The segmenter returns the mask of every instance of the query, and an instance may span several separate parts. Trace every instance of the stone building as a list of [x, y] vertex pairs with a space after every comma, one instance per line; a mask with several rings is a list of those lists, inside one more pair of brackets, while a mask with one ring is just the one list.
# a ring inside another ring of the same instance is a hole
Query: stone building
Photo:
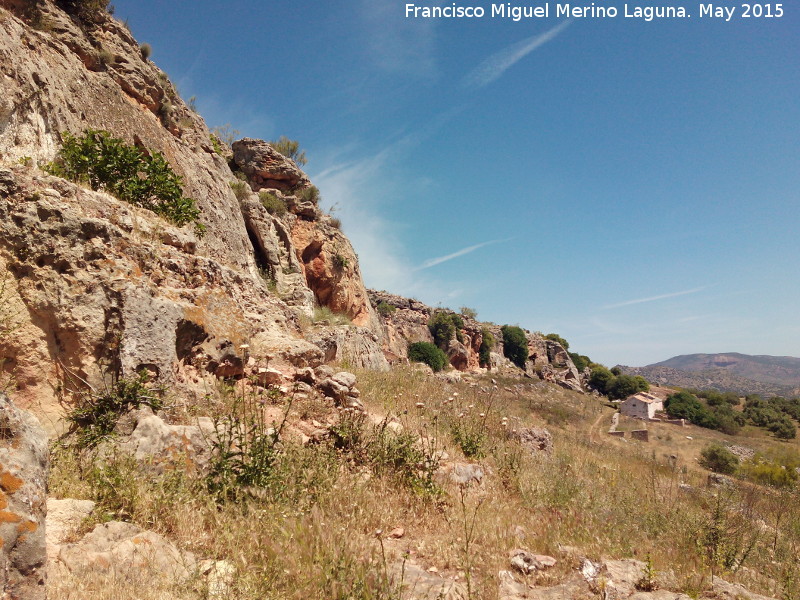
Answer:
[[653, 419], [656, 412], [663, 411], [663, 401], [659, 398], [646, 392], [639, 392], [629, 397], [620, 404], [620, 411], [623, 415], [646, 420]]

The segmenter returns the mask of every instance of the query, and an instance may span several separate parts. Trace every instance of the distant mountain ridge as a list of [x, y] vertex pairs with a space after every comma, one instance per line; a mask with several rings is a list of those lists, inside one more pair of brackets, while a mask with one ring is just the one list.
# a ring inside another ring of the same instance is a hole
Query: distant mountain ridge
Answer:
[[793, 396], [800, 395], [800, 358], [785, 356], [751, 355], [732, 352], [728, 353], [680, 355], [645, 367], [634, 367], [620, 366], [624, 373], [642, 376], [654, 383], [683, 387], [706, 388], [750, 394]]

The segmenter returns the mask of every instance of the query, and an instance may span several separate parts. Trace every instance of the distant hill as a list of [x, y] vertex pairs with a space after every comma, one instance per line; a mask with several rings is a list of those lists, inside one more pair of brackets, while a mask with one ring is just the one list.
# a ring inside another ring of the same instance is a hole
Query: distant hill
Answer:
[[800, 358], [783, 356], [751, 355], [736, 353], [722, 353], [720, 354], [694, 354], [677, 356], [664, 361], [643, 367], [634, 367], [620, 366], [624, 373], [643, 376], [653, 383], [682, 387], [707, 388], [749, 394], [795, 396], [800, 395]]

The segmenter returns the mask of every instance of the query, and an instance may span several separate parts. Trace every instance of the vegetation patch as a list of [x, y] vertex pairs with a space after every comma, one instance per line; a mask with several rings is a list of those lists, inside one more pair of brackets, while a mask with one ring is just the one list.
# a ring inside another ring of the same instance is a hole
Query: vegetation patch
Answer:
[[408, 350], [408, 356], [411, 361], [424, 363], [431, 367], [436, 372], [441, 371], [449, 364], [449, 360], [446, 354], [436, 345], [429, 342], [416, 342], [409, 345]]
[[291, 140], [285, 136], [282, 136], [276, 141], [269, 142], [269, 145], [278, 152], [287, 158], [292, 159], [298, 166], [304, 166], [307, 162], [305, 151], [301, 151], [299, 142], [295, 140]]
[[486, 368], [490, 366], [491, 362], [491, 352], [496, 344], [496, 340], [493, 334], [488, 329], [484, 328], [482, 331], [482, 338], [479, 350], [479, 362], [480, 366]]
[[287, 213], [287, 207], [285, 201], [272, 192], [266, 191], [259, 192], [259, 199], [266, 210], [272, 215], [280, 217]]
[[153, 151], [146, 153], [105, 131], [87, 129], [82, 136], [74, 136], [68, 132], [62, 134], [63, 144], [55, 160], [44, 168], [51, 174], [78, 182], [86, 183], [94, 190], [105, 190], [125, 202], [151, 210], [179, 227], [193, 222], [198, 235], [206, 230], [199, 220], [200, 212], [194, 200], [183, 195], [182, 180], [172, 169], [162, 153]]
[[377, 312], [382, 316], [387, 317], [393, 314], [397, 309], [396, 307], [382, 300], [383, 301], [379, 302], [376, 308]]
[[446, 350], [454, 336], [462, 344], [464, 340], [462, 330], [464, 326], [463, 319], [458, 314], [441, 310], [434, 312], [428, 323], [428, 327], [434, 339], [434, 343], [443, 350]]
[[516, 326], [504, 325], [501, 329], [503, 338], [504, 354], [510, 360], [518, 367], [524, 369], [529, 356], [527, 338], [524, 331], [520, 327]]
[[112, 436], [119, 419], [124, 413], [147, 405], [155, 411], [160, 410], [164, 406], [160, 390], [148, 388], [149, 378], [145, 370], [136, 377], [119, 379], [101, 392], [91, 391], [81, 394], [75, 408], [66, 416], [70, 426], [70, 433], [75, 434], [75, 447], [80, 448], [94, 448], [102, 441]]

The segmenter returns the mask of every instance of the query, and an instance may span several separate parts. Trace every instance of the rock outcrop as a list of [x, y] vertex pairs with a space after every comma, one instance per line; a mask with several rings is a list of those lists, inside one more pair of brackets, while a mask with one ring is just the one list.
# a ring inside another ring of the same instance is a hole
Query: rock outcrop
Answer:
[[[381, 291], [369, 290], [369, 297], [376, 312], [380, 306], [383, 348], [388, 363], [398, 363], [407, 360], [408, 344], [420, 341], [433, 342], [433, 337], [428, 327], [431, 318], [437, 310], [418, 301]], [[495, 343], [490, 353], [489, 368], [495, 371], [508, 371], [519, 374], [520, 370], [503, 355], [503, 339], [501, 327], [493, 324], [480, 322], [462, 315], [463, 326], [458, 339], [452, 339], [447, 349], [447, 353], [451, 366], [459, 371], [480, 371], [479, 354], [485, 330], [493, 336]], [[531, 377], [538, 377], [576, 391], [583, 391], [580, 375], [567, 352], [559, 343], [545, 338], [538, 334], [525, 331], [528, 344], [528, 359], [523, 373]]]
[[4, 394], [0, 394], [0, 590], [3, 598], [11, 598], [17, 600], [39, 600], [45, 598], [46, 560], [46, 531], [48, 456], [47, 437], [36, 419], [28, 413], [17, 408]]
[[[290, 377], [293, 369], [318, 366], [322, 360], [345, 360], [357, 367], [386, 368], [385, 358], [378, 349], [382, 329], [366, 294], [355, 253], [334, 219], [320, 211], [313, 186], [297, 165], [260, 140], [244, 139], [228, 152], [210, 133], [200, 117], [181, 100], [167, 76], [144, 56], [128, 29], [101, 10], [86, 24], [48, 0], [37, 3], [35, 24], [27, 3], [1, 0], [0, 31], [0, 276], [0, 314], [14, 315], [14, 336], [0, 336], [0, 365], [14, 376], [16, 402], [35, 411], [49, 430], [60, 430], [61, 402], [84, 381], [97, 386], [108, 374], [127, 378], [144, 367], [160, 382], [189, 395], [201, 395], [215, 377], [234, 378], [244, 376], [243, 346], [251, 356], [269, 356], [270, 365]], [[160, 151], [183, 182], [184, 194], [196, 200], [206, 232], [202, 237], [186, 227], [176, 227], [151, 212], [53, 176], [37, 168], [55, 159], [64, 131], [77, 135], [89, 128], [105, 130], [148, 153]], [[359, 329], [332, 333], [323, 326], [306, 329], [317, 305], [348, 316]], [[289, 210], [272, 214], [258, 196], [259, 191], [270, 191]], [[236, 195], [230, 183], [238, 180], [227, 159], [250, 186]], [[303, 339], [312, 332], [320, 347]], [[56, 397], [59, 386], [66, 397]]]

